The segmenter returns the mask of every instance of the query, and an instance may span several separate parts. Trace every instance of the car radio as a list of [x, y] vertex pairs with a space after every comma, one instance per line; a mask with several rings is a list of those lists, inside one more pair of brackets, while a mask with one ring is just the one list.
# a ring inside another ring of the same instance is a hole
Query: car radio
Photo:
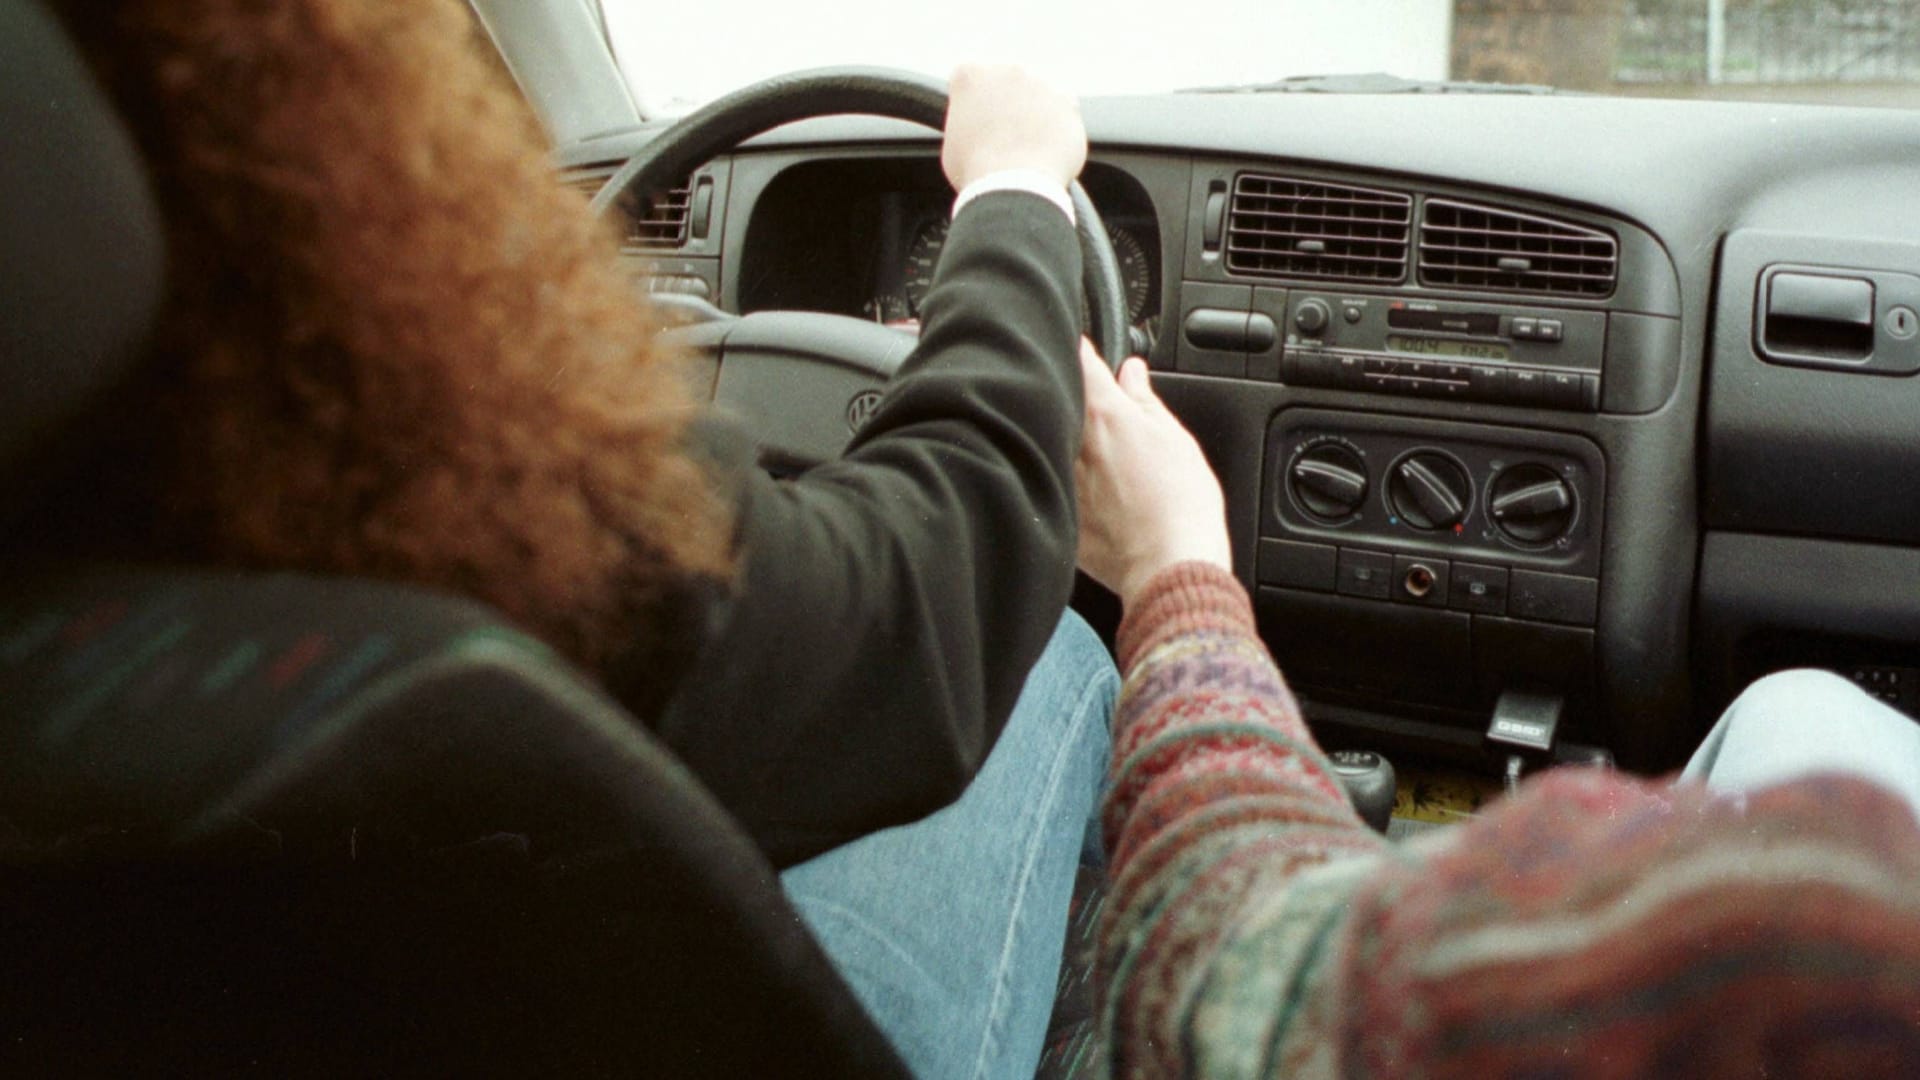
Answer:
[[1606, 311], [1447, 301], [1403, 294], [1270, 288], [1188, 282], [1183, 287], [1176, 370], [1189, 374], [1224, 375], [1312, 387], [1584, 411], [1599, 410], [1610, 315]]
[[1297, 291], [1290, 298], [1280, 362], [1280, 381], [1290, 384], [1597, 412], [1606, 327], [1605, 312], [1446, 302], [1397, 296]]

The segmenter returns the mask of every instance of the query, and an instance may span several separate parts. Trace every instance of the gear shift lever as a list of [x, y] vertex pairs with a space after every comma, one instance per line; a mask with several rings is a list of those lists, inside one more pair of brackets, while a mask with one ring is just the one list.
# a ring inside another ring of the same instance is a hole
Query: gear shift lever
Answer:
[[1396, 781], [1393, 766], [1381, 754], [1363, 750], [1341, 750], [1329, 755], [1335, 771], [1361, 819], [1376, 831], [1384, 834], [1387, 830], [1395, 799]]

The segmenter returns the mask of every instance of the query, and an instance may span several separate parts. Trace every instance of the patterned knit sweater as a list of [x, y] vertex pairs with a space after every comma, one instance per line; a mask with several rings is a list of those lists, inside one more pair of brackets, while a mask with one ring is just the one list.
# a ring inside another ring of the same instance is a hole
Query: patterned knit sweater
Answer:
[[1361, 825], [1256, 634], [1245, 591], [1221, 569], [1187, 563], [1157, 577], [1126, 613], [1118, 648], [1126, 680], [1117, 712], [1113, 784], [1103, 815], [1114, 885], [1099, 936], [1100, 1014], [1118, 1076], [1920, 1076], [1920, 830], [1904, 803], [1866, 782], [1835, 776], [1809, 778], [1742, 797], [1576, 769], [1548, 773], [1472, 824], [1405, 845], [1390, 845]]

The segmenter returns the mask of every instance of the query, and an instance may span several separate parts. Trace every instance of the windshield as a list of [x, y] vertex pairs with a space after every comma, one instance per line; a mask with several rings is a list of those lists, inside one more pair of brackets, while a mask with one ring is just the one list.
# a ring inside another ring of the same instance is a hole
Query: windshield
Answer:
[[1920, 107], [1920, 4], [1913, 0], [1352, 0], [1214, 0], [1174, 5], [1158, 18], [1129, 17], [1112, 3], [1081, 0], [980, 0], [970, 5], [909, 5], [896, 0], [740, 1], [721, 7], [642, 0], [602, 0], [608, 38], [644, 114], [677, 115], [741, 85], [781, 72], [833, 64], [896, 66], [943, 77], [960, 60], [1017, 61], [1081, 95], [1254, 87], [1298, 76], [1381, 72], [1424, 84], [1397, 89], [1431, 91], [1442, 81], [1538, 85], [1590, 93]]

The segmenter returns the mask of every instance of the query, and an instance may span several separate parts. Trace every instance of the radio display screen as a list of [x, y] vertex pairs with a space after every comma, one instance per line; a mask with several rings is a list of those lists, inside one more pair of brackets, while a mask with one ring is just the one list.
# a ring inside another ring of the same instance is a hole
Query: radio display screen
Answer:
[[1389, 334], [1387, 338], [1387, 347], [1390, 351], [1415, 355], [1484, 360], [1510, 360], [1510, 348], [1505, 344]]

